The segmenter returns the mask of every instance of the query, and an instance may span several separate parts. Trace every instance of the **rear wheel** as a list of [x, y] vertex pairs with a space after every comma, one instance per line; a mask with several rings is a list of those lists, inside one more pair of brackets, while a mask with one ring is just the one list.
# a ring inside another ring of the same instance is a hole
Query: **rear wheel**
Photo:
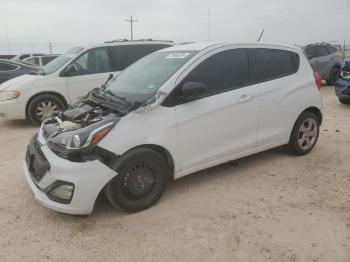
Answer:
[[153, 150], [145, 148], [139, 148], [127, 153], [118, 160], [112, 168], [119, 174], [107, 184], [104, 191], [108, 199], [114, 206], [118, 206], [128, 211], [140, 211], [148, 208], [157, 202], [165, 190], [169, 176], [169, 171], [168, 166], [164, 158], [157, 152]]
[[328, 80], [327, 81], [327, 85], [332, 86], [334, 85], [340, 73], [340, 69], [336, 67], [332, 69]]
[[298, 155], [302, 155], [306, 154], [312, 150], [318, 140], [319, 132], [320, 121], [318, 117], [313, 113], [309, 111], [305, 111], [298, 119], [295, 124], [291, 135], [289, 145], [291, 149], [294, 153]]
[[38, 96], [31, 100], [28, 106], [28, 117], [32, 123], [36, 125], [40, 125], [43, 120], [48, 117], [52, 113], [61, 111], [65, 109], [65, 104], [61, 99], [54, 95], [50, 94], [41, 94], [43, 95], [38, 95]]

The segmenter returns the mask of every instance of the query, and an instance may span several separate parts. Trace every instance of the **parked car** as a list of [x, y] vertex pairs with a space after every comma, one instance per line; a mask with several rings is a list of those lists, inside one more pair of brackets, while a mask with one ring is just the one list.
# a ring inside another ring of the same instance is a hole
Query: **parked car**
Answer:
[[28, 64], [15, 62], [3, 59], [0, 59], [0, 84], [8, 80], [22, 75], [31, 73], [35, 71], [37, 67]]
[[43, 56], [35, 56], [26, 58], [22, 61], [28, 62], [37, 66], [41, 67], [47, 64], [52, 61], [60, 55], [45, 55]]
[[317, 43], [315, 44], [311, 44], [304, 47], [304, 50], [309, 60], [310, 64], [314, 71], [318, 73], [322, 78], [322, 79], [326, 81], [328, 85], [334, 85], [335, 82], [338, 76], [341, 71], [344, 61], [344, 57], [343, 53], [338, 49], [339, 45], [335, 46], [325, 43]]
[[0, 86], [0, 114], [5, 115], [10, 119], [30, 119], [33, 123], [38, 124], [51, 113], [65, 109], [69, 105], [75, 103], [78, 99], [85, 95], [94, 88], [103, 84], [111, 73], [115, 75], [137, 60], [157, 50], [174, 45], [173, 43], [161, 41], [123, 41], [93, 46], [85, 48], [79, 47], [74, 48], [65, 53], [43, 67], [39, 71], [37, 75], [25, 75], [11, 80], [5, 83]]
[[138, 211], [148, 208], [157, 202], [165, 190], [169, 180], [176, 179], [197, 171], [288, 143], [293, 152], [300, 155], [310, 152], [316, 144], [322, 119], [322, 103], [319, 91], [321, 78], [316, 79], [306, 57], [300, 48], [258, 44], [197, 43], [177, 46], [158, 51], [134, 63], [106, 86], [95, 89], [68, 110], [44, 120], [38, 134], [33, 137], [29, 145], [24, 164], [25, 177], [36, 198], [45, 206], [60, 212], [75, 214], [86, 214], [91, 213], [96, 199], [102, 190], [112, 204], [130, 211]]
[[17, 55], [9, 60], [13, 61], [16, 62], [16, 61], [19, 62], [27, 58], [33, 57], [36, 56], [41, 56], [46, 54], [40, 53], [22, 53], [18, 55]]
[[343, 69], [335, 84], [335, 92], [340, 102], [346, 104], [350, 104], [350, 60], [346, 61], [345, 61]]

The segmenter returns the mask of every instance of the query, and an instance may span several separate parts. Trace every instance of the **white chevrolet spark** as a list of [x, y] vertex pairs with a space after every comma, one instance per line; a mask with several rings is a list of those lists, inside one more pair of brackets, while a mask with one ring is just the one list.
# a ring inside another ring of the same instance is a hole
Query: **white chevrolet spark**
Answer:
[[172, 47], [158, 51], [138, 61], [125, 70], [113, 81], [101, 88], [96, 88], [67, 110], [52, 116], [43, 122], [39, 132], [31, 139], [24, 163], [25, 177], [36, 198], [45, 206], [60, 212], [75, 214], [88, 214], [92, 212], [96, 198], [103, 191], [112, 204], [130, 211], [143, 210], [155, 204], [165, 190], [168, 182], [194, 172], [278, 146], [288, 144], [293, 152], [299, 155], [308, 153], [316, 144], [322, 119], [322, 101], [319, 93], [320, 79], [312, 70], [300, 48], [257, 44], [197, 43]]

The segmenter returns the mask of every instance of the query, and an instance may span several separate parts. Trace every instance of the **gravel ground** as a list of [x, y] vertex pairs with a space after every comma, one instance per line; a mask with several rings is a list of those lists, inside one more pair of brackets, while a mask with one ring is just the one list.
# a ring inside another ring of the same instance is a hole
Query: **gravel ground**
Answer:
[[290, 262], [305, 261], [350, 261], [350, 149], [350, 105], [339, 104], [332, 87], [323, 87], [321, 91], [324, 99], [325, 115], [318, 144], [310, 154], [302, 157], [292, 156], [283, 148], [268, 151], [200, 172], [173, 182], [157, 205], [143, 212], [132, 214], [113, 209], [104, 197], [99, 198], [92, 216], [76, 216], [61, 214], [42, 207], [34, 198], [24, 179], [21, 165], [27, 143], [36, 130], [25, 121], [10, 121], [0, 120], [0, 261], [255, 261], [286, 261]]

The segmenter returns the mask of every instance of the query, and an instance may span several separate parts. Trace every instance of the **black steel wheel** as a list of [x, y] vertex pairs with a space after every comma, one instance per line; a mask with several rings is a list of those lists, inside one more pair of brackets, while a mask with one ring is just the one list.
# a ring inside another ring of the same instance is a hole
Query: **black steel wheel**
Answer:
[[154, 150], [146, 148], [138, 148], [127, 153], [111, 167], [119, 174], [107, 184], [105, 188], [105, 193], [110, 202], [115, 206], [118, 206], [128, 211], [140, 211], [148, 208], [157, 202], [165, 190], [168, 182], [169, 174], [169, 169], [164, 157]]

